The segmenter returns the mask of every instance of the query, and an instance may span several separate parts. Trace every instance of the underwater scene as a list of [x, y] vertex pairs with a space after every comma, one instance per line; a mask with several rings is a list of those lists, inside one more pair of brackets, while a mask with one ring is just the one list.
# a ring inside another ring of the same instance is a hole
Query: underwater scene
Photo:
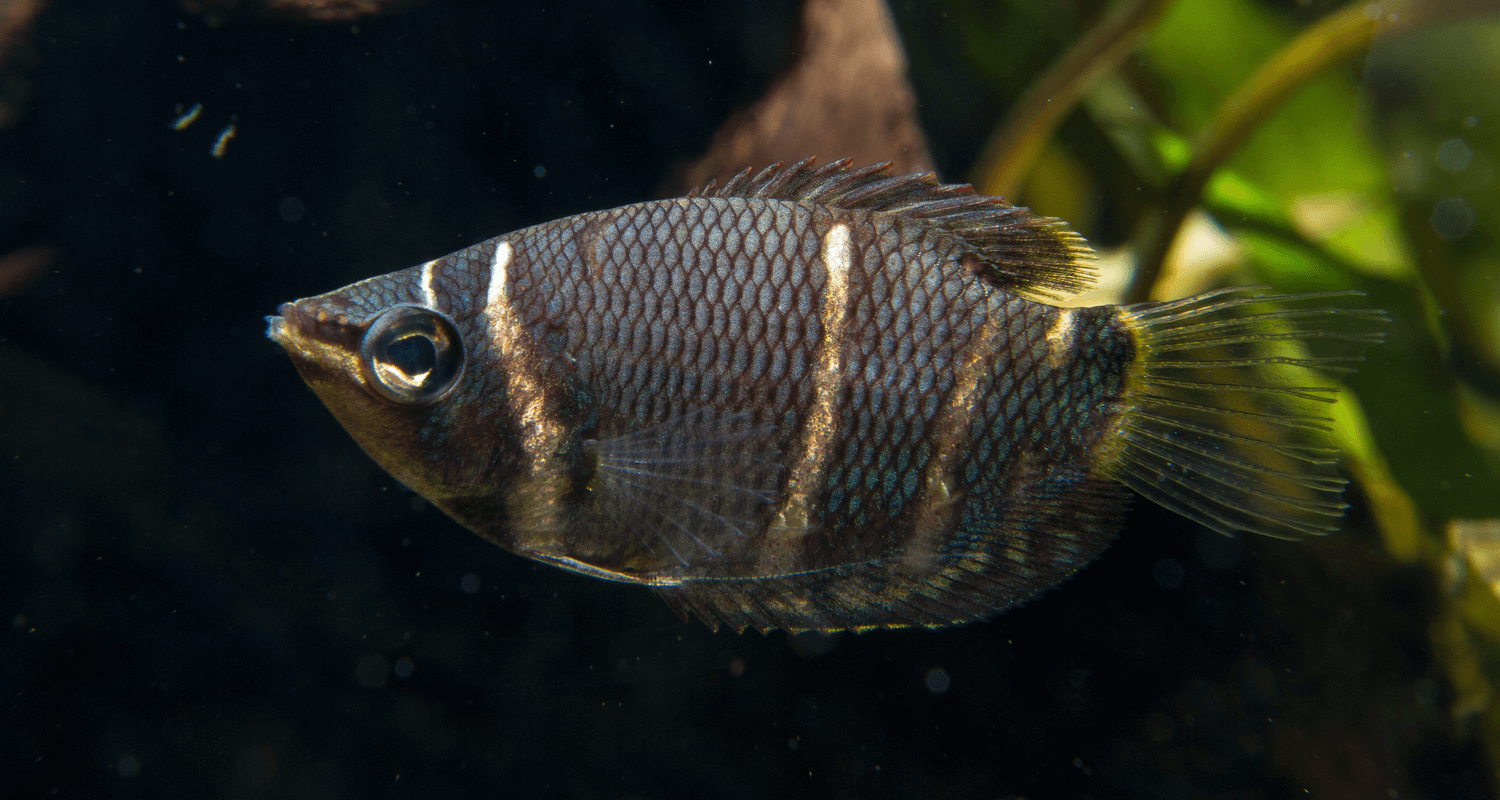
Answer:
[[0, 4], [0, 618], [0, 797], [1167, 798], [1489, 798], [1500, 791], [1500, 7], [1458, 0], [1114, 0], [801, 0], [516, 4], [466, 0], [38, 0]]

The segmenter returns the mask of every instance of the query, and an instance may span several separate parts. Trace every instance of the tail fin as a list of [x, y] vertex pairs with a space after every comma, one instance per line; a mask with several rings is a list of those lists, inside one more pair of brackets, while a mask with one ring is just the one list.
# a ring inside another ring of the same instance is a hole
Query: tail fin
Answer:
[[1326, 405], [1338, 389], [1329, 376], [1353, 371], [1365, 348], [1385, 338], [1376, 328], [1387, 319], [1385, 312], [1338, 305], [1362, 294], [1352, 291], [1292, 295], [1263, 293], [1266, 287], [1242, 287], [1215, 291], [1178, 301], [1121, 307], [1119, 317], [1135, 338], [1136, 359], [1130, 370], [1118, 432], [1099, 470], [1157, 503], [1224, 534], [1243, 530], [1286, 539], [1331, 532], [1346, 506], [1339, 497], [1346, 482], [1336, 471], [1337, 451], [1328, 446]]

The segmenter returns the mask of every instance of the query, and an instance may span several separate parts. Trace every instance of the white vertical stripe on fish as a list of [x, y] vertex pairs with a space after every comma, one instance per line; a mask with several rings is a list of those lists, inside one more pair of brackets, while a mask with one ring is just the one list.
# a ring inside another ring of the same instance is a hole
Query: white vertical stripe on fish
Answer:
[[815, 355], [814, 404], [806, 422], [800, 457], [792, 467], [788, 482], [787, 498], [768, 529], [768, 536], [774, 539], [796, 539], [807, 533], [812, 495], [820, 489], [827, 471], [827, 463], [833, 449], [830, 445], [837, 430], [836, 403], [844, 383], [843, 350], [846, 341], [852, 259], [851, 229], [848, 223], [838, 222], [823, 237], [821, 254], [826, 277], [820, 312], [824, 334]]
[[424, 302], [427, 307], [434, 310], [439, 310], [433, 283], [435, 266], [439, 260], [435, 259], [425, 263], [422, 268], [421, 275], [421, 286]]
[[1071, 347], [1076, 318], [1076, 312], [1069, 309], [1059, 309], [1057, 313], [1057, 319], [1048, 331], [1047, 338], [1049, 346], [1049, 362], [1053, 368], [1059, 367]]
[[495, 246], [483, 311], [499, 361], [505, 368], [508, 408], [519, 423], [522, 445], [530, 461], [529, 475], [519, 480], [507, 498], [512, 528], [531, 534], [554, 534], [559, 532], [558, 503], [568, 488], [569, 479], [557, 455], [558, 446], [565, 434], [561, 425], [547, 414], [545, 388], [537, 371], [537, 364], [509, 293], [509, 270], [513, 257], [513, 248], [508, 241], [500, 240]]

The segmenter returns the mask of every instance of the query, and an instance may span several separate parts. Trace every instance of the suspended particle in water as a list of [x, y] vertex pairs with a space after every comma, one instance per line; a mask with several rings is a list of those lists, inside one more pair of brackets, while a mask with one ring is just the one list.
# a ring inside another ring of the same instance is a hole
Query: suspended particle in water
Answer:
[[468, 573], [461, 578], [460, 587], [466, 594], [473, 594], [477, 592], [481, 585], [479, 577], [473, 573]]
[[[196, 121], [202, 113], [203, 107], [201, 103], [196, 103], [184, 113], [182, 113], [171, 122], [172, 129], [179, 131], [184, 130]], [[179, 111], [181, 107], [179, 104]]]
[[214, 158], [221, 159], [224, 157], [229, 141], [235, 137], [237, 131], [235, 124], [231, 123], [224, 128], [218, 136], [212, 148], [211, 153]]

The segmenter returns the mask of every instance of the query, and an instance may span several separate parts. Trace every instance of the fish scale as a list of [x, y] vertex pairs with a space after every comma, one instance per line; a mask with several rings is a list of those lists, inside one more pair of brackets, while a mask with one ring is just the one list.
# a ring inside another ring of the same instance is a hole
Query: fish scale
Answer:
[[[698, 263], [684, 262], [681, 290], [669, 298], [667, 324], [690, 318], [705, 336], [679, 337], [681, 341], [694, 343], [684, 359], [672, 359], [672, 350], [664, 348], [655, 354], [675, 366], [674, 378], [688, 371], [710, 376], [720, 361], [741, 372], [751, 361], [763, 363], [768, 359], [755, 357], [780, 344], [773, 340], [751, 340], [730, 334], [730, 324], [744, 330], [743, 318], [757, 311], [748, 301], [757, 301], [789, 267], [782, 259], [764, 280], [737, 284], [740, 303], [724, 308], [725, 294], [713, 280], [728, 278], [737, 263], [724, 255], [741, 247], [741, 229], [753, 215], [739, 207], [732, 215], [736, 222], [715, 239], [719, 246]], [[661, 262], [627, 258], [621, 260], [609, 259], [595, 265], [601, 272], [600, 286], [615, 282], [623, 291], [613, 292], [609, 325], [635, 342], [646, 342], [654, 331], [662, 331], [641, 313], [631, 314], [653, 306], [656, 299], [644, 290], [651, 272], [646, 265]], [[665, 416], [648, 416], [639, 399], [655, 396], [617, 371], [601, 371], [588, 377], [601, 385], [620, 387], [610, 397], [633, 418], [657, 421]], [[622, 240], [638, 239], [655, 224], [672, 224], [688, 219], [681, 208], [645, 208], [630, 217], [622, 215], [601, 226], [617, 229]], [[644, 359], [644, 352], [625, 352], [597, 345], [610, 339], [599, 335], [592, 343], [570, 344], [570, 349], [586, 350], [589, 364], [617, 369]], [[570, 262], [553, 248], [542, 249], [536, 256], [539, 263], [560, 264], [559, 272], [570, 272]], [[568, 297], [586, 290], [579, 274], [560, 282], [561, 296]], [[588, 219], [575, 221], [558, 239], [577, 235], [577, 231], [602, 223]], [[680, 231], [675, 238], [705, 243], [710, 238], [705, 230]], [[711, 391], [693, 398], [699, 402], [723, 401], [722, 393]], [[794, 341], [781, 346], [778, 360], [786, 361], [799, 343]], [[580, 303], [573, 319], [575, 329], [591, 309]], [[686, 413], [688, 402], [671, 406], [676, 414]], [[532, 326], [550, 324], [540, 316], [528, 322]], [[670, 259], [677, 254], [665, 249], [660, 256]]]
[[679, 198], [580, 214], [496, 237], [441, 259], [283, 306], [268, 328], [308, 383], [374, 460], [463, 525], [516, 553], [592, 576], [654, 587], [673, 608], [717, 626], [827, 630], [955, 624], [989, 617], [1057, 584], [1099, 555], [1118, 532], [1130, 489], [1217, 530], [1297, 536], [1327, 532], [1342, 509], [1334, 460], [1317, 432], [1318, 404], [1334, 387], [1318, 371], [1349, 369], [1361, 348], [1379, 340], [1380, 313], [1340, 305], [1350, 293], [1294, 296], [1224, 290], [1172, 303], [1063, 309], [1046, 298], [1088, 285], [1088, 251], [1061, 224], [925, 175], [890, 176], [884, 168], [805, 162], [743, 174]]

